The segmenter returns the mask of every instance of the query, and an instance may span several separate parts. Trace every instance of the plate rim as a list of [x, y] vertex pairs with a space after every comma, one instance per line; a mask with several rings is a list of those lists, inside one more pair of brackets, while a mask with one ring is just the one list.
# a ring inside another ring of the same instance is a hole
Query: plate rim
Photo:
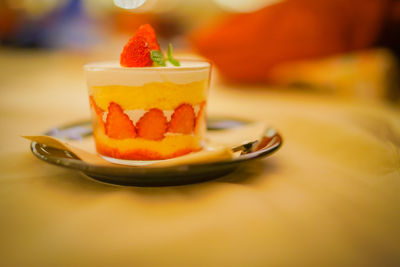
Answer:
[[[107, 174], [113, 172], [113, 176], [115, 171], [117, 168], [120, 175], [129, 175], [149, 173], [155, 173], [176, 171], [177, 172], [186, 171], [193, 169], [204, 168], [211, 165], [216, 167], [220, 166], [239, 165], [248, 162], [248, 161], [260, 159], [268, 156], [279, 150], [283, 143], [282, 135], [274, 128], [269, 127], [275, 131], [275, 137], [278, 137], [278, 141], [275, 142], [270, 146], [264, 149], [247, 154], [233, 159], [201, 163], [192, 163], [180, 165], [155, 167], [147, 166], [102, 166], [90, 164], [83, 161], [78, 158], [69, 158], [53, 156], [47, 156], [43, 153], [39, 152], [37, 148], [47, 147], [45, 145], [32, 141], [30, 144], [30, 148], [35, 157], [41, 160], [54, 165], [66, 168], [84, 172], [84, 173], [91, 172]], [[58, 127], [54, 127], [51, 129], [67, 129], [78, 124], [90, 123], [90, 120], [80, 120], [75, 123], [67, 123]], [[238, 118], [224, 117], [226, 119], [235, 120]], [[48, 135], [52, 130], [48, 130], [43, 133]], [[251, 120], [241, 120], [247, 122], [251, 122]], [[66, 152], [68, 151], [57, 149]]]
[[[54, 156], [47, 157], [39, 152], [38, 152], [36, 148], [37, 146], [42, 147], [43, 145], [36, 142], [32, 140], [30, 147], [33, 154], [38, 158], [48, 163], [67, 168], [82, 171], [88, 170], [94, 168], [100, 170], [113, 170], [118, 169], [125, 172], [130, 172], [134, 173], [142, 170], [154, 172], [163, 171], [169, 171], [174, 170], [180, 168], [198, 168], [213, 165], [240, 164], [249, 161], [263, 158], [270, 155], [278, 150], [282, 145], [282, 137], [278, 134], [281, 140], [274, 145], [262, 151], [256, 155], [252, 155], [248, 154], [240, 157], [229, 160], [223, 160], [214, 162], [198, 163], [193, 163], [180, 165], [168, 166], [153, 167], [149, 166], [114, 166], [116, 167], [94, 165], [83, 161], [79, 159], [69, 158], [65, 158]], [[73, 164], [63, 164], [64, 161], [68, 161]], [[86, 166], [89, 168], [81, 168], [77, 165]]]

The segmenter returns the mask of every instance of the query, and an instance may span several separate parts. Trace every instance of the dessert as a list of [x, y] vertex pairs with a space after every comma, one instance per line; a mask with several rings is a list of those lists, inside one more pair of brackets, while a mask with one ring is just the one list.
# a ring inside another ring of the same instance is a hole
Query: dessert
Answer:
[[204, 142], [206, 128], [205, 119], [205, 112], [208, 90], [210, 63], [201, 61], [178, 61], [172, 58], [170, 48], [168, 55], [168, 61], [157, 57], [163, 57], [151, 26], [141, 26], [124, 48], [120, 62], [99, 62], [85, 65], [93, 125], [93, 130], [97, 152], [105, 158], [113, 162], [124, 164], [126, 160], [161, 160], [175, 157], [201, 150]]

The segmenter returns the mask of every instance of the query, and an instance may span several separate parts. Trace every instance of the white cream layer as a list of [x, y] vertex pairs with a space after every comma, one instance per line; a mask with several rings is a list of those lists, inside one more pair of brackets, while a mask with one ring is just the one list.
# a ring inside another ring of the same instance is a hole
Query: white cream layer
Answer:
[[181, 66], [177, 67], [169, 64], [165, 67], [134, 67], [130, 68], [126, 67], [121, 67], [118, 61], [92, 63], [84, 66], [88, 86], [124, 85], [129, 86], [139, 86], [153, 82], [169, 82], [179, 84], [185, 84], [198, 81], [201, 81], [209, 78], [210, 63], [203, 61], [185, 61], [181, 61]]

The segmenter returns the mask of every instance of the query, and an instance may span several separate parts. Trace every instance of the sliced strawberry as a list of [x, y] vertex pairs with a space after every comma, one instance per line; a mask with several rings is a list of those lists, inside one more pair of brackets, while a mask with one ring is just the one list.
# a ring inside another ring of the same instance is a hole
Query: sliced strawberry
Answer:
[[124, 47], [122, 52], [120, 56], [120, 65], [126, 67], [141, 67], [152, 66], [153, 62], [151, 59], [150, 54], [151, 50], [160, 50], [156, 37], [155, 30], [148, 24], [140, 26], [133, 36]]
[[151, 109], [142, 116], [136, 125], [137, 129], [138, 136], [145, 139], [154, 140], [161, 140], [166, 132], [167, 128], [167, 120], [163, 113], [160, 109], [154, 108]]
[[90, 100], [90, 104], [92, 108], [93, 108], [97, 115], [102, 115], [104, 112], [105, 111], [98, 106], [97, 105], [95, 101], [93, 96], [90, 96], [89, 98]]
[[117, 104], [111, 101], [108, 108], [108, 113], [105, 125], [105, 131], [108, 136], [112, 138], [117, 139], [136, 138], [136, 131], [135, 127], [129, 117], [124, 113], [122, 108]]
[[97, 118], [97, 125], [99, 125], [104, 131], [104, 125], [103, 118], [104, 110], [99, 107], [98, 106], [95, 101], [93, 96], [91, 96], [89, 97], [91, 109], [95, 111], [95, 114]]
[[202, 102], [201, 102], [199, 111], [196, 118], [195, 127], [195, 133], [198, 134], [199, 134], [205, 131], [206, 129], [206, 102], [204, 101]]
[[171, 118], [169, 125], [168, 131], [174, 133], [190, 134], [193, 132], [195, 124], [195, 115], [194, 110], [192, 106], [188, 104], [181, 104], [180, 106], [176, 108]]

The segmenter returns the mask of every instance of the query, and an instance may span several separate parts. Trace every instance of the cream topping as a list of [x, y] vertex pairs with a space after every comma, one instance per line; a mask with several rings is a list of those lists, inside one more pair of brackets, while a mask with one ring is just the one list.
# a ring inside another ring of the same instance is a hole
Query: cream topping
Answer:
[[181, 60], [181, 66], [177, 67], [169, 64], [165, 67], [139, 67], [129, 68], [120, 66], [119, 62], [115, 61], [92, 63], [84, 66], [88, 85], [89, 86], [124, 85], [129, 86], [139, 86], [153, 82], [169, 82], [179, 84], [185, 84], [208, 79], [209, 75], [210, 63], [203, 61], [189, 61]]

